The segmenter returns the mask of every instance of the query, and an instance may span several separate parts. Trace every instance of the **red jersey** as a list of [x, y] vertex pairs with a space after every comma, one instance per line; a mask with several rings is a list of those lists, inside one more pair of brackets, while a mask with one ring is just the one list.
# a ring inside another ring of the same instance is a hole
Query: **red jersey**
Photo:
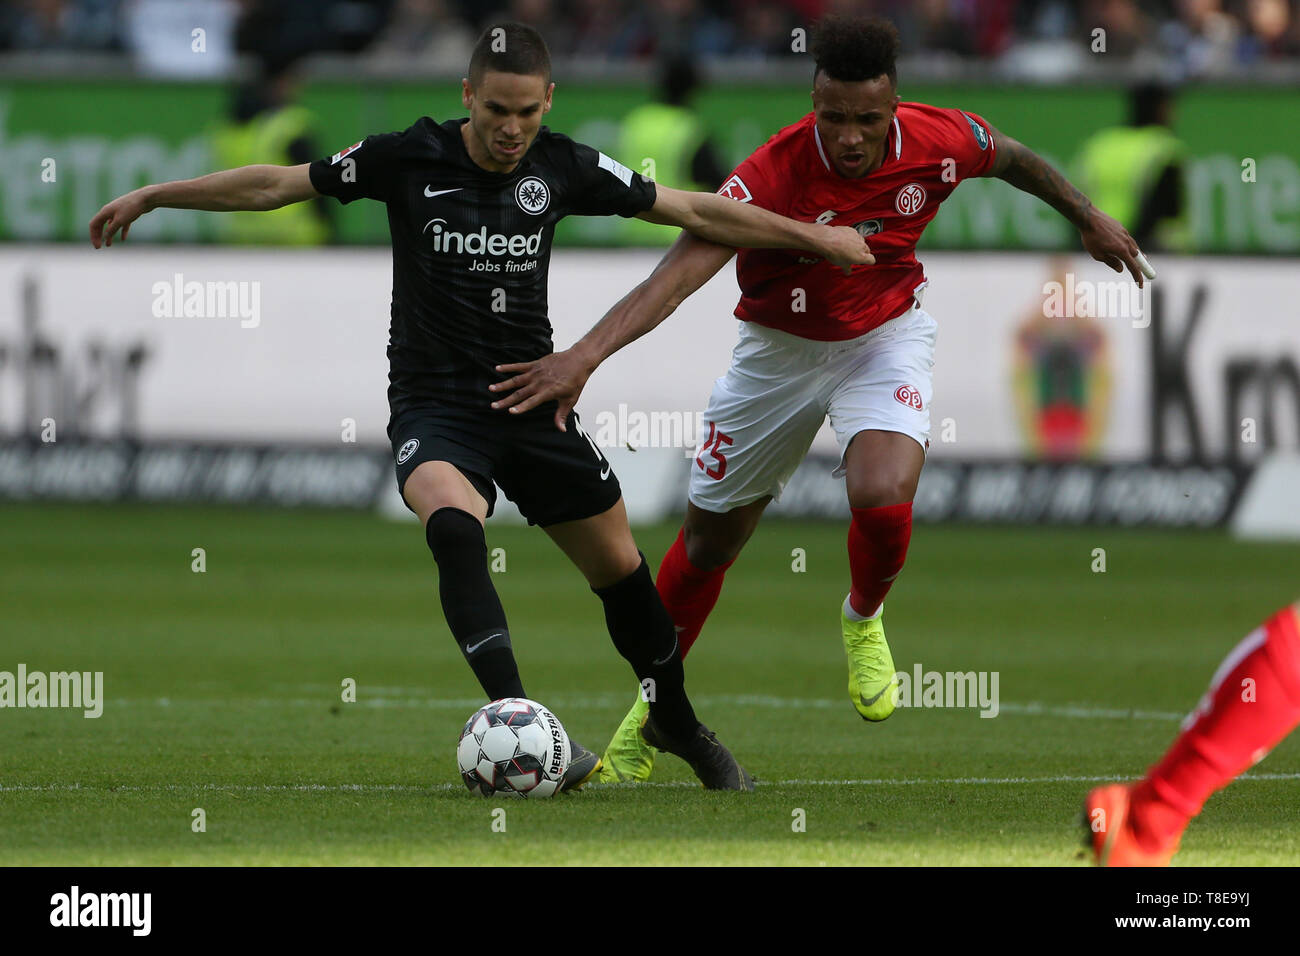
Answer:
[[996, 147], [987, 122], [975, 114], [918, 103], [901, 102], [888, 133], [882, 165], [860, 179], [845, 178], [834, 170], [823, 148], [812, 113], [777, 133], [740, 165], [718, 192], [739, 201], [750, 202], [795, 220], [852, 226], [866, 238], [877, 263], [855, 266], [848, 276], [839, 268], [799, 250], [740, 249], [736, 268], [742, 295], [735, 316], [812, 340], [835, 341], [858, 337], [909, 309], [914, 292], [927, 281], [915, 254], [915, 244], [941, 204], [963, 178], [983, 175], [993, 163]]

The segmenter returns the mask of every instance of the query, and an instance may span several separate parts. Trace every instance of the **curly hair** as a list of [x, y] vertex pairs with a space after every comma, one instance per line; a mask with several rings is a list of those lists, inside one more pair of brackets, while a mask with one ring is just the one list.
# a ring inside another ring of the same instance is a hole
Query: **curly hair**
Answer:
[[886, 74], [893, 84], [897, 85], [896, 59], [899, 48], [899, 35], [895, 26], [887, 20], [854, 15], [830, 15], [814, 24], [811, 49], [816, 65], [814, 75], [823, 71], [833, 80], [853, 82], [871, 79]]

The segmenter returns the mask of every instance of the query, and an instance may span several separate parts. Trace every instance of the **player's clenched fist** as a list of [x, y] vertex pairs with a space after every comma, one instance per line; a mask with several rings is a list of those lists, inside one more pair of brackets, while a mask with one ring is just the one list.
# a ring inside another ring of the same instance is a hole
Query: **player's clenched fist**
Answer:
[[114, 236], [120, 231], [122, 240], [126, 239], [131, 223], [152, 208], [143, 196], [144, 190], [139, 189], [113, 200], [101, 208], [90, 221], [89, 228], [92, 245], [97, 249], [104, 245], [111, 246]]
[[850, 271], [852, 265], [870, 265], [876, 262], [865, 239], [854, 228], [846, 226], [825, 226], [826, 236], [824, 243], [824, 257], [834, 265], [841, 267], [847, 275]]

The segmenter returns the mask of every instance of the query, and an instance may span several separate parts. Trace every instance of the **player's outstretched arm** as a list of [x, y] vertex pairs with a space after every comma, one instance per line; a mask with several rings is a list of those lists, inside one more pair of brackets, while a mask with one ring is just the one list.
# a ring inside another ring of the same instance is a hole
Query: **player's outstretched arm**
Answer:
[[751, 203], [741, 203], [714, 193], [692, 192], [658, 186], [655, 205], [637, 217], [650, 222], [678, 226], [706, 240], [734, 247], [798, 249], [815, 253], [848, 273], [852, 265], [869, 265], [875, 262], [864, 238], [849, 226], [831, 227], [823, 224], [799, 222], [764, 209]]
[[1019, 142], [994, 129], [993, 133], [997, 151], [994, 161], [985, 176], [1000, 178], [1012, 185], [1041, 199], [1058, 211], [1079, 230], [1084, 248], [1092, 257], [1120, 273], [1126, 265], [1139, 287], [1143, 286], [1143, 277], [1155, 277], [1133, 238], [1119, 222], [1096, 208], [1087, 197], [1041, 157]]
[[296, 166], [253, 165], [217, 172], [193, 179], [145, 186], [117, 198], [100, 209], [89, 223], [91, 243], [96, 248], [110, 244], [120, 230], [122, 240], [126, 239], [131, 223], [142, 215], [156, 208], [176, 208], [215, 211], [263, 211], [314, 198], [320, 195], [312, 185], [308, 173], [309, 163]]
[[546, 401], [558, 401], [555, 424], [562, 431], [566, 430], [565, 422], [590, 376], [608, 356], [660, 325], [679, 305], [718, 272], [733, 257], [734, 249], [709, 242], [684, 231], [647, 278], [614, 305], [584, 337], [568, 349], [531, 362], [499, 365], [496, 371], [514, 373], [513, 377], [489, 387], [493, 392], [508, 392], [492, 404], [492, 408], [508, 408], [514, 413], [524, 412]]

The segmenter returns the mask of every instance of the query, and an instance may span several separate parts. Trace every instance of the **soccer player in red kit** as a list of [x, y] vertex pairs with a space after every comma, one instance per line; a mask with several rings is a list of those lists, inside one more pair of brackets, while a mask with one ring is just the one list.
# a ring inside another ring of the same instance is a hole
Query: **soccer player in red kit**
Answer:
[[[1118, 271], [1126, 264], [1141, 285], [1138, 247], [1120, 224], [1098, 210], [1046, 162], [972, 113], [901, 101], [896, 92], [897, 31], [887, 21], [829, 16], [814, 27], [813, 112], [775, 135], [737, 168], [719, 192], [799, 220], [854, 226], [867, 240], [875, 261], [846, 272], [797, 250], [740, 250], [737, 262], [741, 331], [728, 374], [717, 380], [703, 421], [708, 424], [692, 466], [686, 521], [660, 568], [656, 585], [675, 622], [681, 653], [687, 654], [720, 593], [724, 575], [754, 530], [767, 504], [781, 493], [828, 415], [842, 452], [835, 476], [845, 476], [851, 515], [847, 546], [852, 586], [839, 615], [849, 667], [849, 698], [864, 720], [882, 721], [894, 711], [897, 682], [882, 623], [883, 599], [902, 568], [911, 533], [912, 501], [928, 447], [935, 322], [920, 305], [928, 280], [915, 255], [915, 244], [945, 198], [967, 177], [994, 176], [1043, 199], [1078, 227], [1086, 251]], [[570, 349], [533, 362], [499, 366], [515, 375], [492, 389], [511, 393], [494, 404], [524, 411], [552, 398], [567, 415], [589, 376], [604, 358], [659, 324], [730, 259], [736, 251], [683, 234], [650, 275]], [[648, 704], [639, 698], [606, 751], [603, 780], [646, 779], [654, 757], [638, 731]]]
[[1200, 704], [1184, 722], [1181, 733], [1160, 761], [1136, 784], [1113, 784], [1094, 789], [1085, 799], [1084, 822], [1094, 861], [1103, 866], [1166, 866], [1178, 849], [1182, 833], [1210, 796], [1261, 759], [1300, 723], [1300, 604], [1284, 608], [1246, 637], [1222, 662]]

